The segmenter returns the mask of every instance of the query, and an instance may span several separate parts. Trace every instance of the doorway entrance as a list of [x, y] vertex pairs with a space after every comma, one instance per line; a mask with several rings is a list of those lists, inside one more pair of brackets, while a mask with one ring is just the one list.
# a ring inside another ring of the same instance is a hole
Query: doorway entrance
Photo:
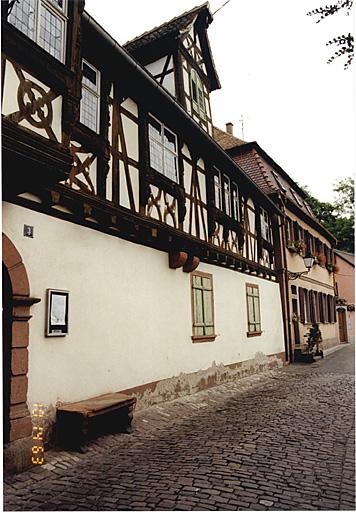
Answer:
[[340, 343], [348, 343], [347, 322], [346, 313], [346, 309], [344, 308], [338, 308], [337, 312], [338, 314], [339, 335], [339, 339]]
[[9, 442], [10, 438], [10, 396], [11, 374], [11, 358], [12, 336], [12, 288], [9, 274], [4, 264], [2, 264], [2, 281], [3, 285], [2, 294], [2, 314], [3, 330], [2, 335], [3, 379], [3, 443], [5, 444]]

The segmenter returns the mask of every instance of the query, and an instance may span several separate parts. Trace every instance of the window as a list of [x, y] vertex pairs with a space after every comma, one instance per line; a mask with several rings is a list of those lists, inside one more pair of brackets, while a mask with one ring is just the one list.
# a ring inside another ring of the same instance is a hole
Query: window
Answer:
[[230, 216], [231, 214], [231, 193], [230, 180], [227, 175], [223, 175], [224, 198], [224, 203], [225, 213]]
[[205, 99], [204, 94], [203, 86], [201, 80], [196, 71], [192, 69], [190, 74], [191, 82], [191, 91], [193, 110], [198, 113], [201, 118], [205, 119], [206, 115]]
[[178, 156], [177, 149], [177, 139], [175, 134], [168, 129], [161, 123], [151, 116], [149, 122], [149, 133], [150, 155], [150, 164], [152, 168], [161, 173], [173, 181], [178, 182], [178, 164], [177, 160]]
[[302, 324], [303, 322], [303, 325], [306, 321], [305, 306], [305, 289], [300, 287], [299, 287], [298, 291], [299, 295], [299, 302], [300, 320]]
[[232, 215], [235, 221], [240, 221], [240, 215], [239, 198], [238, 189], [236, 184], [232, 183]]
[[8, 21], [27, 36], [33, 40], [54, 57], [64, 63], [65, 57], [65, 32], [67, 19], [66, 16], [66, 0], [21, 0], [15, 2], [8, 17]]
[[222, 207], [222, 203], [221, 176], [220, 172], [216, 168], [214, 171], [214, 200], [216, 208], [220, 209], [221, 211]]
[[290, 189], [291, 192], [298, 205], [301, 207], [303, 206], [302, 200], [300, 198], [293, 189]]
[[284, 191], [282, 192], [286, 192], [287, 190], [280, 179], [279, 175], [274, 171], [272, 170], [273, 175], [278, 185], [281, 189], [282, 190]]
[[271, 232], [268, 213], [262, 208], [261, 209], [260, 219], [261, 227], [261, 235], [263, 239], [269, 242], [271, 242]]
[[216, 336], [214, 330], [213, 294], [213, 288], [212, 275], [198, 272], [197, 272], [191, 274], [192, 296], [193, 335], [192, 338], [195, 341], [213, 340]]
[[83, 73], [82, 84], [82, 95], [80, 109], [80, 122], [97, 133], [99, 133], [99, 120], [100, 98], [100, 72], [87, 62], [83, 60], [82, 69]]
[[259, 289], [258, 285], [250, 284], [246, 284], [247, 309], [248, 325], [248, 330], [247, 334], [250, 336], [256, 335], [260, 335], [261, 333], [260, 305]]

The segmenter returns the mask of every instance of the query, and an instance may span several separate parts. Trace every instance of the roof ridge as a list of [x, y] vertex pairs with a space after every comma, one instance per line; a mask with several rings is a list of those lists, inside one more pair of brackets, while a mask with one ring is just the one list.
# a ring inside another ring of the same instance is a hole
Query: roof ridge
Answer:
[[129, 45], [154, 32], [160, 29], [166, 25], [175, 21], [184, 16], [186, 16], [192, 14], [196, 11], [198, 11], [204, 7], [207, 7], [210, 11], [209, 7], [209, 3], [210, 2], [206, 1], [204, 3], [198, 6], [196, 6], [189, 10], [179, 15], [174, 17], [151, 29], [146, 31], [141, 34], [130, 40], [129, 40], [123, 44], [124, 47]]

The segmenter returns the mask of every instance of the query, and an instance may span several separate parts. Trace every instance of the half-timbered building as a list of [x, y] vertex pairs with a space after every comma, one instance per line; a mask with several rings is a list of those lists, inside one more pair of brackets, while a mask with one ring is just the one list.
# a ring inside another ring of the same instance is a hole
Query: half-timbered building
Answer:
[[206, 4], [121, 47], [84, 9], [84, 1], [28, 0], [2, 3], [3, 56], [2, 67], [3, 172], [3, 259], [4, 333], [4, 434], [9, 453], [29, 442], [33, 404], [41, 404], [48, 436], [57, 405], [116, 391], [124, 391], [137, 395], [139, 408], [257, 371], [282, 364], [285, 360], [282, 314], [275, 258], [280, 236], [280, 210], [213, 139], [209, 94], [219, 85], [206, 33], [212, 17]]
[[[214, 126], [214, 138], [250, 177], [271, 199], [283, 213], [282, 222], [284, 226], [281, 235], [281, 245], [278, 249], [278, 278], [281, 288], [281, 299], [289, 360], [298, 359], [306, 344], [306, 334], [313, 323], [318, 323], [322, 334], [324, 350], [339, 344], [337, 328], [335, 288], [334, 283], [335, 257], [334, 250], [336, 239], [316, 218], [307, 200], [306, 194], [274, 160], [255, 142], [246, 142], [235, 137], [232, 132], [232, 123], [227, 123], [226, 132]], [[303, 258], [309, 254], [314, 260], [311, 270], [307, 271]], [[262, 224], [266, 221], [261, 219]]]

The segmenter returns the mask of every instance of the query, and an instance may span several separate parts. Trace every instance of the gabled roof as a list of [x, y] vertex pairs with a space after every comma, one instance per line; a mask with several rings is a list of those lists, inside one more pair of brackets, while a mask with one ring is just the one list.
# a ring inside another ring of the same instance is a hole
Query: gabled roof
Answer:
[[354, 267], [355, 265], [355, 256], [354, 254], [339, 250], [335, 249], [335, 254], [339, 257], [343, 259], [345, 261], [350, 264]]
[[205, 3], [190, 10], [185, 12], [182, 14], [142, 34], [127, 42], [123, 46], [127, 51], [131, 52], [169, 34], [176, 33], [188, 27], [200, 13], [206, 12], [207, 16], [209, 15], [207, 26], [209, 25], [212, 20], [212, 16], [210, 12], [208, 2]]
[[[157, 43], [159, 40], [170, 37], [175, 37], [181, 33], [198, 20], [202, 22], [205, 29], [209, 26], [213, 19], [212, 15], [209, 8], [209, 3], [205, 2], [199, 6], [197, 6], [190, 10], [144, 33], [125, 43], [122, 47], [136, 58], [138, 53], [146, 47]], [[211, 82], [212, 90], [218, 89], [221, 87], [212, 56], [208, 39], [205, 32], [206, 43], [206, 47], [203, 53], [204, 59]]]
[[213, 137], [218, 144], [226, 150], [238, 146], [240, 146], [247, 143], [244, 141], [243, 140], [236, 137], [214, 126], [213, 127]]

